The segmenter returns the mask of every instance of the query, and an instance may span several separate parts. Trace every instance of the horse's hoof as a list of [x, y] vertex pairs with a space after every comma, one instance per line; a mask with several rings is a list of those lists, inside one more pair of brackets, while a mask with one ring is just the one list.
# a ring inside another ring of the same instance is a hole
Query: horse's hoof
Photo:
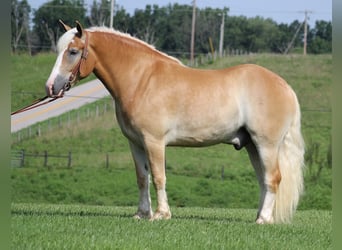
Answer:
[[266, 219], [262, 217], [258, 217], [260, 218], [257, 218], [256, 223], [260, 225], [265, 224], [273, 224], [274, 222], [273, 218]]
[[166, 220], [171, 219], [171, 213], [169, 212], [156, 212], [152, 217], [150, 220], [152, 221], [157, 220]]
[[152, 213], [148, 212], [138, 212], [132, 217], [137, 220], [144, 219], [151, 219], [153, 217]]

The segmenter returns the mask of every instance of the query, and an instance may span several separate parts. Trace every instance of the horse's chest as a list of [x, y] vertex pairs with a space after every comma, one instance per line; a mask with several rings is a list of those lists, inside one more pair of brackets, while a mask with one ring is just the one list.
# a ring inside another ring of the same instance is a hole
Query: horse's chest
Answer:
[[116, 114], [117, 120], [119, 124], [123, 134], [131, 141], [136, 143], [139, 144], [141, 143], [141, 134], [138, 129], [134, 126], [134, 123], [129, 115], [118, 105], [116, 105]]

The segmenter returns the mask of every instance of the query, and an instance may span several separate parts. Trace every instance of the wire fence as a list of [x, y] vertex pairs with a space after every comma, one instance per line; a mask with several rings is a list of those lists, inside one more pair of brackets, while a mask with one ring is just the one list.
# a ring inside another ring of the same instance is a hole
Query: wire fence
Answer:
[[[52, 166], [51, 161], [51, 159], [58, 159], [58, 162], [61, 162], [60, 159], [65, 159], [65, 162], [62, 163], [66, 167], [71, 168], [72, 160], [72, 153], [71, 151], [67, 152], [69, 153], [64, 155], [58, 154], [52, 154], [45, 150], [45, 151], [41, 153], [35, 152], [37, 153], [32, 153], [25, 151], [27, 150], [21, 149], [23, 150], [14, 150], [10, 153], [12, 153], [11, 158], [11, 166], [14, 167], [20, 167], [29, 166], [31, 158], [33, 158], [35, 162], [38, 160], [40, 166], [46, 167], [50, 168]], [[55, 165], [55, 162], [52, 164]]]
[[60, 116], [52, 118], [46, 121], [35, 124], [12, 134], [12, 143], [18, 143], [24, 140], [43, 135], [49, 133], [57, 128], [59, 129], [82, 123], [84, 121], [91, 119], [96, 119], [110, 112], [110, 113], [114, 114], [114, 104], [111, 98], [103, 98], [95, 102], [95, 103], [79, 109], [70, 111]]

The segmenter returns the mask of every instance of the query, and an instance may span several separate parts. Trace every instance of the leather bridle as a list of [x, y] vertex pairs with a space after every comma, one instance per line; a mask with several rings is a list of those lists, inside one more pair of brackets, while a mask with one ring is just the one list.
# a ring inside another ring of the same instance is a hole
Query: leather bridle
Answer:
[[77, 76], [79, 76], [81, 67], [84, 61], [86, 61], [86, 60], [88, 56], [88, 33], [84, 31], [85, 35], [85, 42], [81, 57], [79, 61], [74, 67], [71, 72], [71, 74], [69, 78], [67, 83], [64, 85], [63, 89], [64, 91], [68, 91], [71, 87], [72, 83], [76, 82], [77, 80]]

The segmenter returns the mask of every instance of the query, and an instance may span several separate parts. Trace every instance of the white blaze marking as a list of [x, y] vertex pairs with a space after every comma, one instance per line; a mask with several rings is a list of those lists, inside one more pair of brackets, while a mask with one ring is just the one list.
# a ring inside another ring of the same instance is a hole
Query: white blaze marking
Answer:
[[77, 33], [77, 29], [75, 28], [68, 31], [62, 35], [57, 44], [57, 48], [58, 56], [54, 66], [46, 83], [46, 87], [48, 88], [50, 93], [52, 93], [52, 88], [55, 80], [58, 74], [60, 74], [60, 67], [62, 63], [64, 53], [67, 49], [68, 45], [71, 41], [75, 41], [73, 39], [76, 33]]
[[62, 63], [63, 57], [65, 50], [60, 53], [59, 54], [56, 61], [51, 73], [46, 83], [46, 88], [47, 86], [50, 90], [51, 92], [55, 79], [60, 72], [59, 70]]

